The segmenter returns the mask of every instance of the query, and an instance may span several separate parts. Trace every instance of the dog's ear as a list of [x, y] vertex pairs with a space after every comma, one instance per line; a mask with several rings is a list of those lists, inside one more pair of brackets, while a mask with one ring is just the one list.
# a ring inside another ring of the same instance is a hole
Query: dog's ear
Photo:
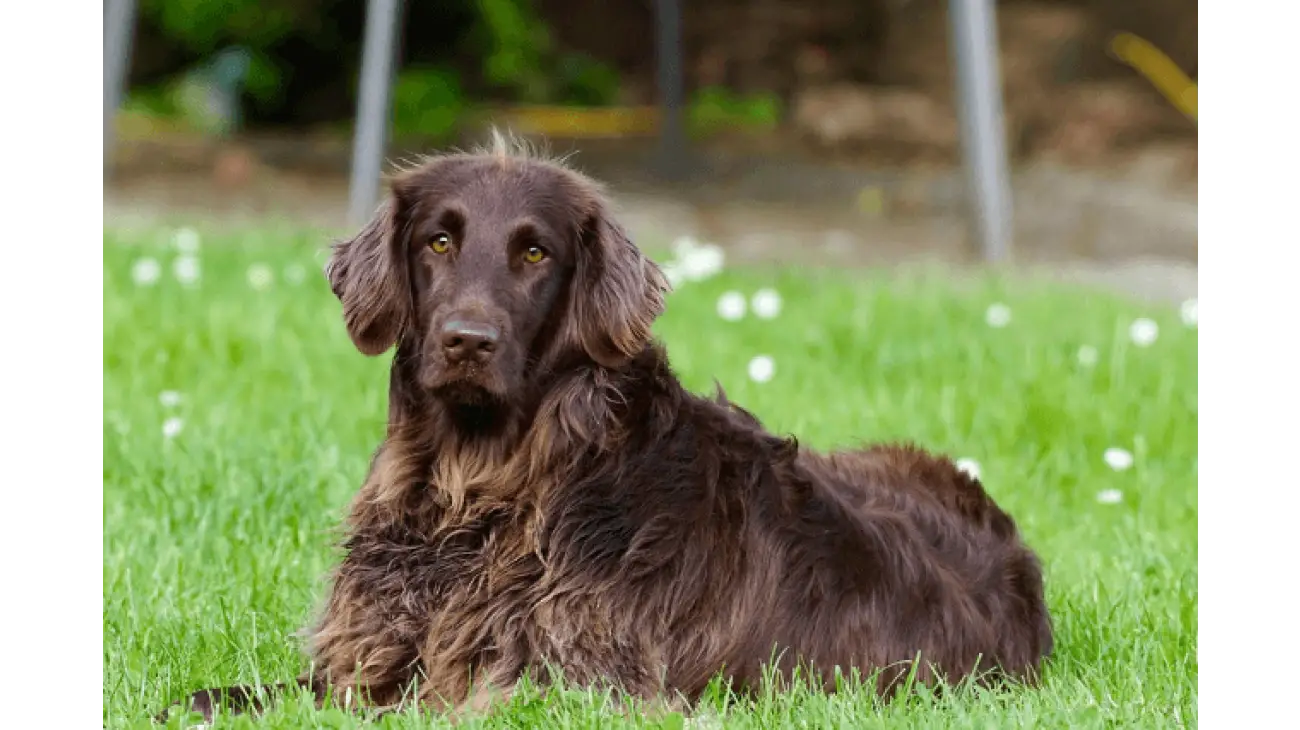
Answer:
[[658, 266], [643, 255], [612, 216], [603, 202], [599, 202], [581, 229], [576, 266], [571, 292], [572, 312], [566, 323], [569, 339], [583, 348], [593, 360], [606, 367], [618, 367], [640, 352], [651, 339], [651, 325], [663, 311], [665, 294], [670, 287]]
[[325, 272], [333, 292], [342, 304], [343, 316], [348, 333], [358, 350], [371, 357], [382, 354], [397, 342], [404, 333], [410, 314], [410, 287], [400, 201], [395, 191], [379, 208], [371, 221], [353, 238], [335, 244]]

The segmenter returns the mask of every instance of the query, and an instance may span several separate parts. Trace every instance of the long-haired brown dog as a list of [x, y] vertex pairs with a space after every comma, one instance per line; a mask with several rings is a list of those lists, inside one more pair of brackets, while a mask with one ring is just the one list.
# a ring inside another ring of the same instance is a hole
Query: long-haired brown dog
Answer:
[[[765, 431], [756, 419], [735, 405], [692, 395], [680, 385], [650, 327], [664, 307], [665, 280], [616, 223], [596, 183], [556, 162], [525, 154], [498, 140], [495, 150], [435, 157], [398, 176], [373, 222], [334, 250], [326, 271], [353, 343], [368, 356], [393, 347], [387, 434], [348, 516], [344, 555], [320, 618], [308, 632], [314, 675], [299, 681], [323, 697], [328, 687], [383, 708], [410, 697], [439, 708], [478, 707], [527, 675], [542, 682], [556, 668], [570, 684], [607, 683], [638, 697], [695, 699], [720, 672], [737, 691], [755, 687], [767, 664], [786, 677], [799, 665], [818, 686], [832, 689], [836, 670], [874, 674], [881, 693], [913, 670], [920, 681], [999, 677], [1033, 681], [1053, 644], [1039, 562], [980, 484], [944, 458], [899, 445], [819, 455]], [[197, 692], [190, 705], [210, 716], [214, 704], [254, 705], [250, 688]]]

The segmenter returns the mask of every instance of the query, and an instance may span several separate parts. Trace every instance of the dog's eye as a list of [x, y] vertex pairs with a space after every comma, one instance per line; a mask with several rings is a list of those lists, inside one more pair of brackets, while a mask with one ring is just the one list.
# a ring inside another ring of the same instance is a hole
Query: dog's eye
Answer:
[[444, 254], [449, 251], [451, 243], [451, 236], [444, 232], [433, 236], [429, 244], [430, 248], [437, 254]]
[[542, 248], [535, 246], [531, 246], [524, 252], [524, 259], [527, 263], [534, 264], [539, 263], [546, 258], [546, 253]]

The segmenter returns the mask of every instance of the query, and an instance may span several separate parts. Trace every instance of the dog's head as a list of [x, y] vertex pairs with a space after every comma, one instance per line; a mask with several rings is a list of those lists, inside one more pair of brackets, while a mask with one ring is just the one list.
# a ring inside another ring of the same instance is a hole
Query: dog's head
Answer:
[[333, 291], [340, 300], [348, 333], [360, 352], [376, 356], [400, 342], [403, 356], [416, 359], [412, 385], [451, 406], [487, 407], [512, 403], [531, 387], [540, 387], [560, 364], [579, 360], [615, 369], [650, 343], [652, 323], [662, 311], [667, 283], [656, 265], [644, 257], [613, 218], [597, 184], [557, 163], [500, 148], [491, 152], [439, 156], [394, 178], [387, 200], [359, 234], [336, 245], [325, 271]]

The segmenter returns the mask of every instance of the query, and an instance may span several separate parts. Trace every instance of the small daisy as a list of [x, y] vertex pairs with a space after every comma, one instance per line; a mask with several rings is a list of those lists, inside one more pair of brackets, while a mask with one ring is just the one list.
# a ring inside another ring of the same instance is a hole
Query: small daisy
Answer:
[[1130, 340], [1138, 347], [1147, 347], [1154, 343], [1158, 337], [1159, 333], [1159, 329], [1157, 323], [1150, 319], [1146, 318], [1139, 318], [1132, 323], [1129, 329]]
[[1005, 304], [999, 303], [994, 303], [989, 306], [986, 311], [985, 318], [987, 325], [994, 328], [1001, 328], [1007, 326], [1011, 320], [1011, 310]]
[[758, 291], [752, 296], [751, 305], [754, 315], [762, 319], [772, 319], [778, 316], [782, 307], [782, 300], [778, 292], [773, 289], [766, 288]]
[[197, 283], [201, 275], [201, 269], [199, 259], [191, 255], [184, 255], [173, 261], [173, 274], [180, 283], [186, 286], [191, 286]]
[[746, 301], [744, 295], [737, 291], [728, 291], [721, 295], [717, 301], [716, 308], [718, 316], [724, 320], [729, 321], [738, 321], [744, 317], [746, 309]]
[[1097, 501], [1102, 504], [1118, 504], [1122, 499], [1122, 494], [1120, 490], [1116, 489], [1106, 489], [1098, 493], [1096, 497]]
[[981, 473], [979, 463], [972, 459], [966, 458], [960, 458], [955, 463], [957, 468], [971, 477], [976, 480], [980, 479]]
[[680, 287], [684, 280], [680, 267], [674, 262], [670, 262], [660, 266], [661, 271], [669, 284], [674, 289]]
[[702, 712], [693, 716], [685, 718], [683, 726], [689, 730], [721, 730], [723, 723], [721, 719], [716, 714], [709, 712]]
[[1196, 328], [1198, 324], [1198, 301], [1195, 297], [1183, 302], [1180, 307], [1180, 314], [1182, 321], [1187, 327]]
[[304, 267], [298, 264], [290, 264], [286, 269], [284, 275], [285, 280], [291, 284], [297, 285], [302, 283], [305, 279], [306, 274]]
[[691, 252], [700, 246], [692, 236], [681, 236], [674, 241], [673, 247], [674, 255], [679, 259], [684, 258]]
[[162, 429], [162, 433], [165, 439], [173, 439], [180, 434], [183, 428], [184, 424], [182, 419], [178, 417], [170, 417], [163, 422]]
[[273, 280], [273, 274], [270, 268], [263, 264], [255, 264], [250, 266], [247, 272], [247, 278], [250, 286], [255, 289], [260, 290], [268, 288], [271, 284]]
[[680, 259], [680, 264], [684, 278], [689, 281], [700, 281], [710, 278], [722, 270], [724, 262], [724, 252], [718, 245], [706, 244], [693, 249]]
[[185, 227], [176, 231], [173, 237], [173, 244], [178, 251], [187, 254], [192, 254], [196, 253], [200, 245], [200, 235], [192, 228]]
[[1132, 453], [1122, 448], [1113, 447], [1107, 449], [1104, 453], [1103, 458], [1106, 464], [1115, 471], [1123, 471], [1132, 467], [1134, 460]]
[[182, 397], [179, 392], [172, 390], [161, 391], [159, 395], [159, 401], [162, 406], [169, 408], [175, 407], [180, 404]]
[[758, 383], [762, 383], [770, 381], [775, 372], [775, 365], [773, 360], [770, 356], [760, 355], [753, 358], [748, 365], [748, 374], [751, 380]]
[[132, 268], [132, 277], [136, 284], [140, 286], [149, 286], [155, 283], [158, 279], [161, 273], [161, 267], [158, 261], [152, 258], [141, 258], [135, 262]]
[[1090, 345], [1081, 345], [1077, 352], [1077, 359], [1079, 364], [1084, 367], [1092, 367], [1097, 364], [1099, 355], [1097, 349]]

